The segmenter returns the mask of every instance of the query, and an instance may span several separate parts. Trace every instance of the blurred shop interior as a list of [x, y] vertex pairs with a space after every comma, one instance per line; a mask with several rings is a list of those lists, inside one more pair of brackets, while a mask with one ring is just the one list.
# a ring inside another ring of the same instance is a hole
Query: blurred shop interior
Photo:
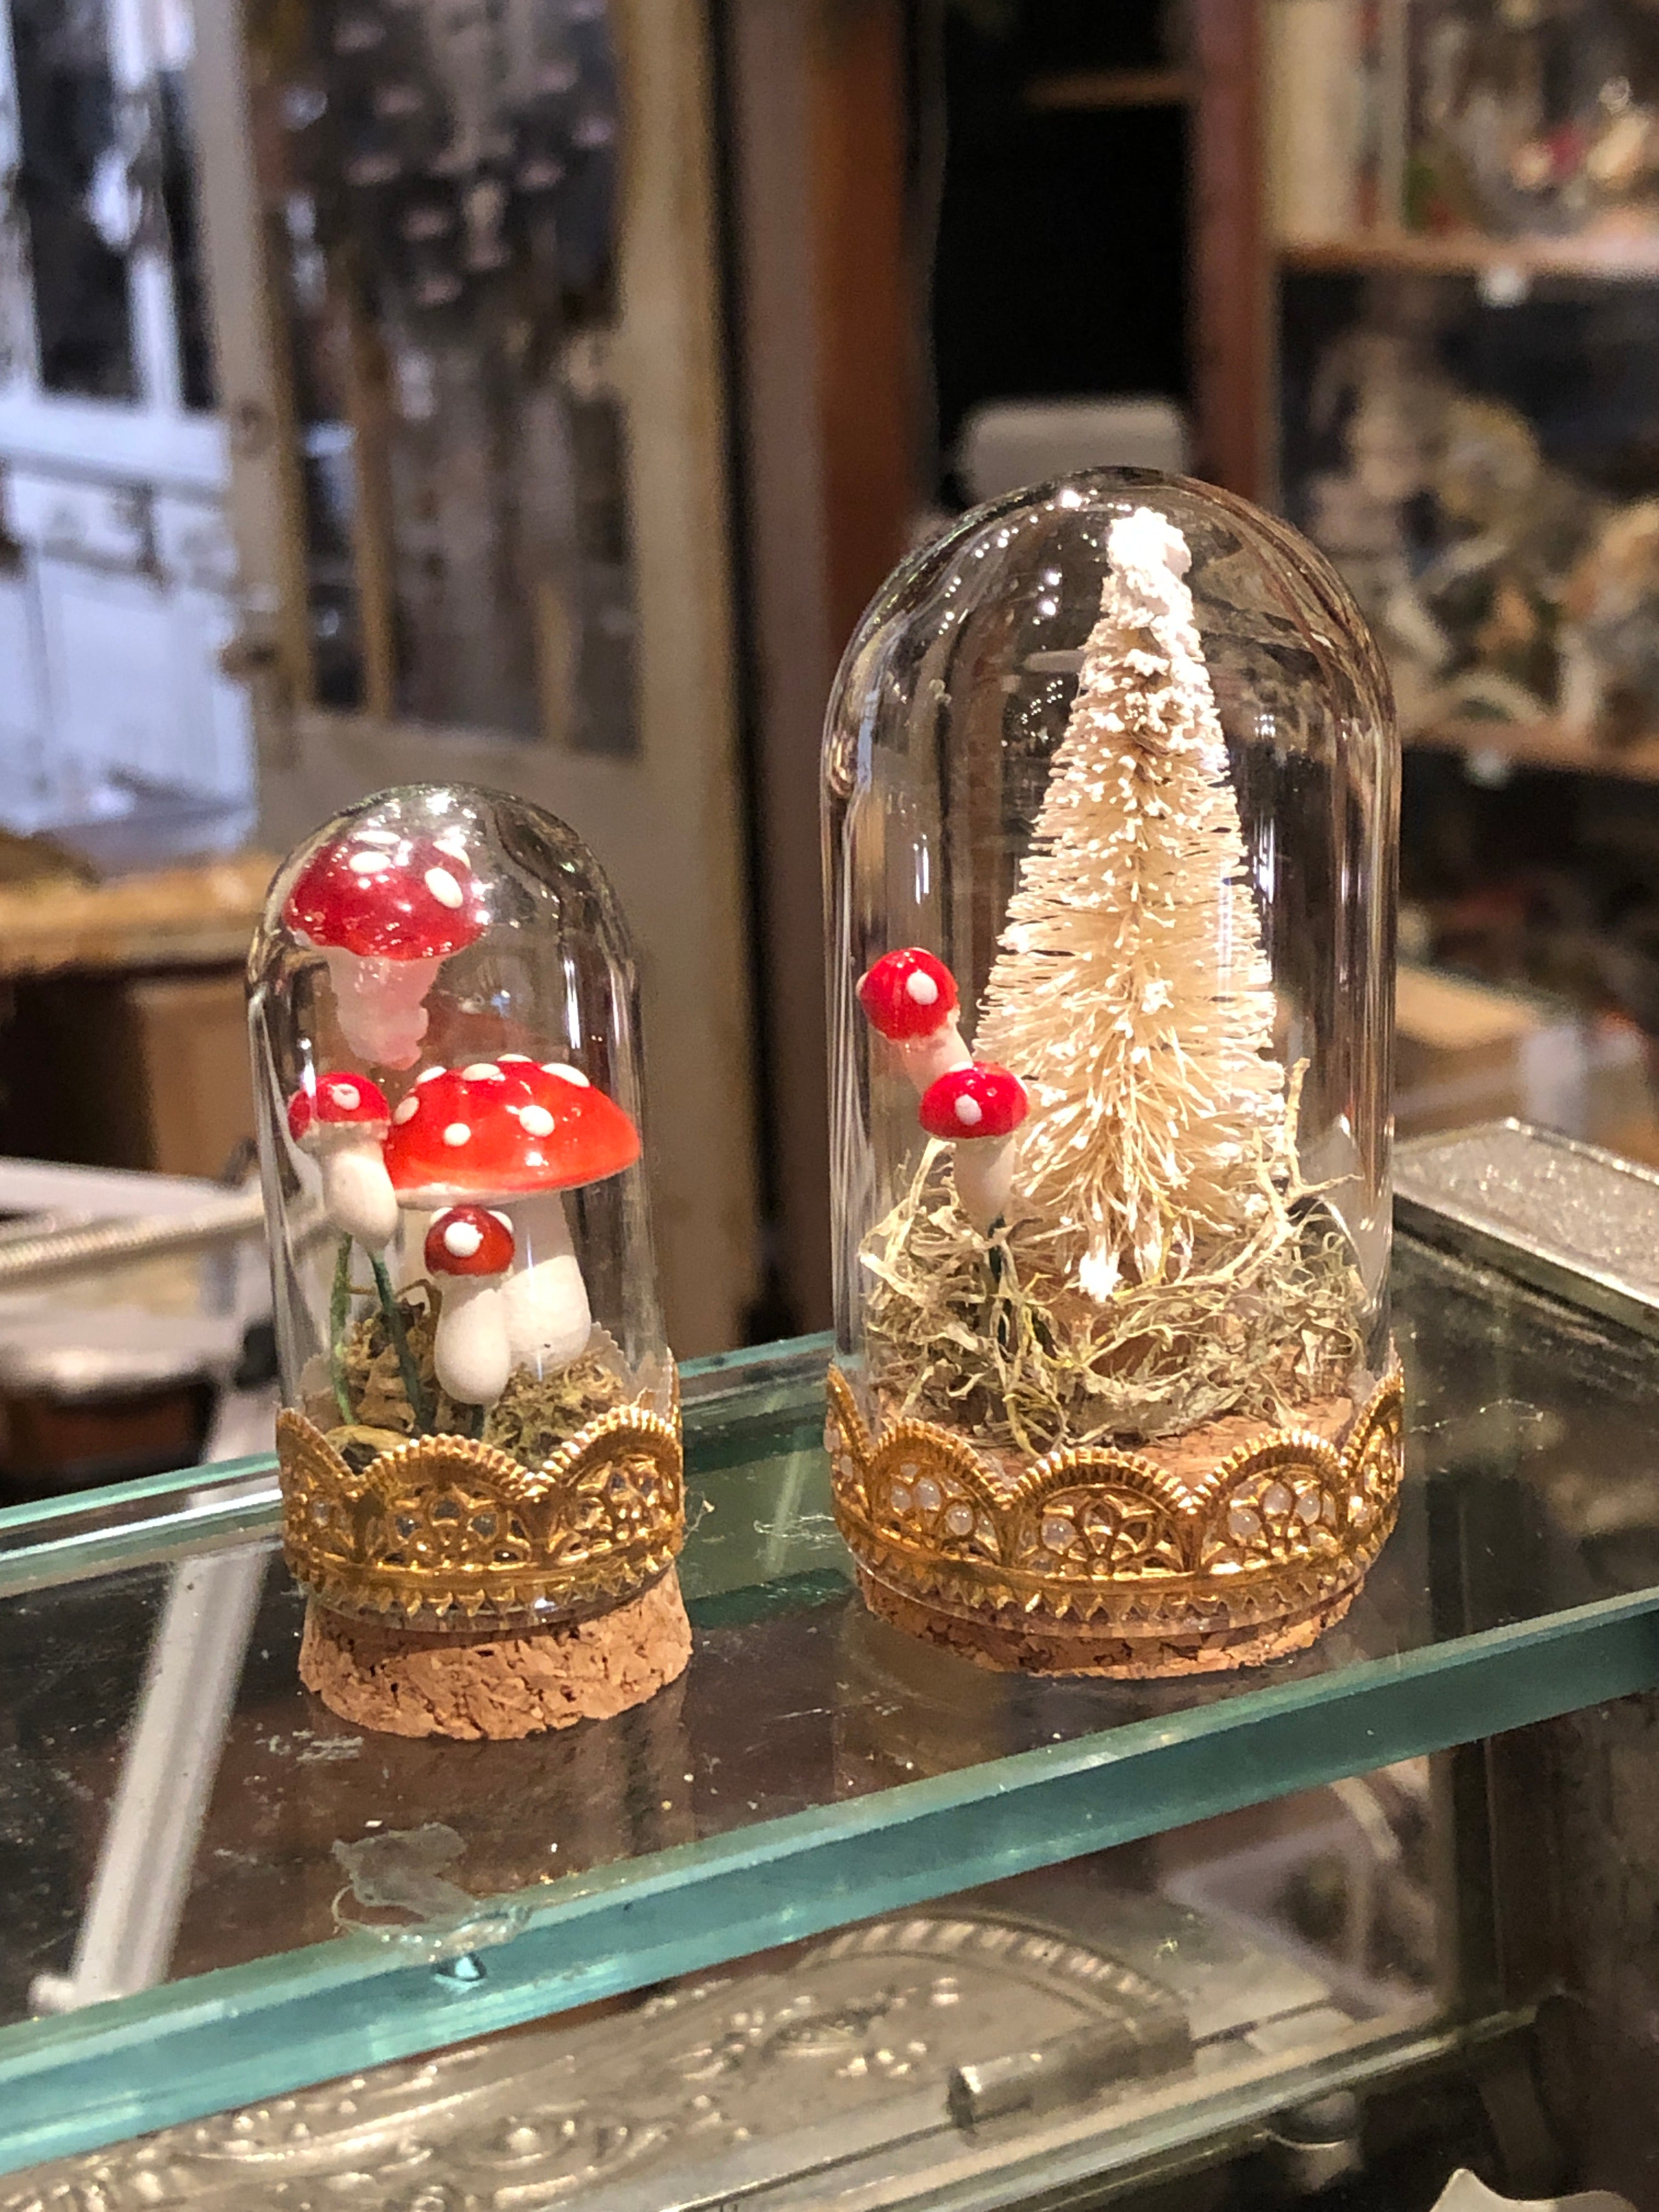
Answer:
[[[661, 1264], [672, 1342], [684, 1355], [822, 1328], [830, 1303], [816, 752], [839, 652], [892, 563], [957, 509], [1061, 471], [1111, 462], [1187, 471], [1282, 511], [1331, 554], [1372, 623], [1391, 668], [1407, 744], [1397, 1109], [1407, 1134], [1511, 1114], [1659, 1162], [1659, 13], [1638, 0], [580, 0], [7, 1], [0, 34], [0, 1155], [60, 1165], [0, 1176], [0, 1297], [41, 1227], [242, 1204], [251, 1131], [240, 963], [276, 855], [336, 807], [386, 784], [459, 777], [521, 793], [571, 821], [610, 871], [639, 939]], [[258, 1448], [258, 1265], [219, 1274], [212, 1316], [153, 1258], [106, 1279], [191, 1312], [143, 1352], [107, 1342], [96, 1412], [55, 1322], [0, 1331], [7, 1496]]]

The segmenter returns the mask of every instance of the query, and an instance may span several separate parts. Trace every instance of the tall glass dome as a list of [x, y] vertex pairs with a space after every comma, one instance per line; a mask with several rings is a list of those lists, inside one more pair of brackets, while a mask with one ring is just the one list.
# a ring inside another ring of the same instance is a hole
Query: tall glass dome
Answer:
[[[372, 1613], [430, 1630], [577, 1615], [630, 1594], [664, 1571], [681, 1539], [675, 1374], [659, 1317], [644, 1172], [637, 997], [632, 949], [615, 898], [592, 855], [567, 826], [528, 803], [448, 785], [387, 791], [325, 823], [283, 865], [250, 959], [250, 1017], [284, 1405], [280, 1431], [289, 1557], [306, 1584], [336, 1611]], [[602, 1442], [617, 1481], [599, 1503], [581, 1486]]]
[[[843, 659], [823, 750], [838, 1372], [843, 1517], [872, 1601], [908, 1626], [998, 1662], [1170, 1672], [1121, 1628], [1120, 1583], [1164, 1577], [1182, 1664], [1230, 1664], [1308, 1638], [1346, 1604], [1364, 1563], [1295, 1623], [1282, 1589], [1225, 1622], [1213, 1607], [1220, 1582], [1309, 1554], [1349, 1565], [1379, 1543], [1392, 1502], [1338, 1503], [1341, 1455], [1365, 1440], [1389, 1375], [1389, 1112], [1398, 757], [1388, 684], [1364, 625], [1328, 564], [1288, 526], [1214, 489], [1141, 471], [1096, 471], [974, 511], [894, 574]], [[1200, 1556], [1193, 1502], [1240, 1453], [1294, 1433], [1317, 1444], [1320, 1478], [1233, 1501], [1237, 1558]], [[1066, 1455], [1094, 1454], [1096, 1490], [1013, 1527], [1014, 1492], [1057, 1496]], [[1136, 1516], [1121, 1490], [1131, 1460], [1163, 1502]], [[1054, 1632], [1009, 1646], [1013, 1613]], [[896, 1485], [868, 1472], [896, 1437]], [[944, 1454], [924, 1467], [904, 1438]]]

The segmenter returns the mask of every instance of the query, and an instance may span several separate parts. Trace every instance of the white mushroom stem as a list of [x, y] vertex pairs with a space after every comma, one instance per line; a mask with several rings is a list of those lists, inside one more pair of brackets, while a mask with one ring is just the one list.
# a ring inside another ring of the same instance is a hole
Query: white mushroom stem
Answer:
[[988, 1236], [995, 1223], [1006, 1213], [1012, 1189], [1014, 1139], [1012, 1133], [1006, 1136], [956, 1139], [953, 1150], [953, 1170], [957, 1198], [970, 1223], [983, 1235]]
[[511, 1355], [501, 1285], [497, 1278], [456, 1275], [441, 1278], [440, 1310], [434, 1346], [434, 1361], [438, 1381], [447, 1394], [459, 1403], [488, 1407], [500, 1398], [515, 1364]]
[[501, 1291], [514, 1370], [524, 1366], [541, 1376], [568, 1365], [585, 1351], [593, 1326], [586, 1290], [572, 1243], [562, 1198], [556, 1193], [512, 1203], [512, 1218], [518, 1252], [529, 1262], [507, 1276]]
[[928, 1036], [900, 1042], [898, 1048], [901, 1060], [918, 1094], [924, 1093], [939, 1076], [957, 1067], [971, 1064], [972, 1055], [962, 1037], [957, 1016], [952, 1013], [939, 1029]]
[[337, 946], [325, 951], [342, 1033], [353, 1054], [368, 1064], [399, 1070], [414, 1066], [429, 1022], [424, 1001], [442, 963], [437, 957], [400, 960], [361, 957]]
[[398, 1226], [398, 1203], [383, 1159], [384, 1126], [364, 1127], [349, 1127], [325, 1134], [319, 1147], [324, 1209], [331, 1224], [373, 1252], [383, 1251]]

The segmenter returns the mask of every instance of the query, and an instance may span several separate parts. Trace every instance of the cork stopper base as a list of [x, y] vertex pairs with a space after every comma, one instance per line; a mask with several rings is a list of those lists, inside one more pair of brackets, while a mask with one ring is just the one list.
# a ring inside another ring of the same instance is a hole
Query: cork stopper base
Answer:
[[1018, 1616], [1005, 1625], [994, 1619], [970, 1620], [943, 1613], [887, 1587], [860, 1569], [860, 1585], [870, 1611], [927, 1644], [946, 1650], [985, 1668], [1036, 1674], [1095, 1676], [1126, 1680], [1165, 1679], [1221, 1672], [1256, 1665], [1308, 1648], [1346, 1613], [1358, 1589], [1358, 1583], [1309, 1613], [1261, 1626], [1198, 1631], [1179, 1637], [1133, 1638], [1091, 1634], [1073, 1625], [1048, 1626], [1038, 1618]]
[[301, 1680], [338, 1717], [359, 1728], [400, 1736], [506, 1741], [614, 1716], [647, 1700], [684, 1671], [691, 1653], [690, 1632], [676, 1573], [672, 1570], [643, 1595], [610, 1613], [572, 1624], [520, 1633], [440, 1634], [411, 1632], [335, 1613], [313, 1599], [308, 1603], [300, 1654]]

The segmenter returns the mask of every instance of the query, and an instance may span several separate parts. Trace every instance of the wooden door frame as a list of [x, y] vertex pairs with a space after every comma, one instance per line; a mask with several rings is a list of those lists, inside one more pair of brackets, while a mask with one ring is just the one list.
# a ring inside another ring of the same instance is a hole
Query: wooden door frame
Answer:
[[1247, 498], [1264, 502], [1272, 497], [1275, 468], [1273, 417], [1273, 273], [1265, 198], [1263, 35], [1261, 0], [1194, 0], [1191, 27], [1195, 94], [1191, 121], [1190, 341], [1196, 434], [1195, 473]]
[[866, 606], [905, 549], [920, 501], [915, 267], [906, 202], [906, 31], [902, 0], [721, 0], [734, 382], [739, 410], [738, 477], [743, 518], [755, 881], [767, 1028], [766, 1128], [778, 1294], [796, 1328], [827, 1328], [831, 1316], [826, 1030], [818, 763], [825, 709], [838, 661]]

